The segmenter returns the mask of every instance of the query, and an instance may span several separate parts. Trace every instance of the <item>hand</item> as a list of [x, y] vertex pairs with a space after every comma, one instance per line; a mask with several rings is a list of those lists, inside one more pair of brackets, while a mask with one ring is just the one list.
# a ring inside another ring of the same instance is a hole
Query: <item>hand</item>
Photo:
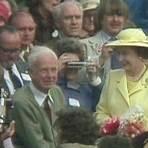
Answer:
[[68, 62], [77, 61], [79, 61], [79, 59], [77, 55], [72, 53], [66, 53], [62, 54], [59, 58], [59, 71], [64, 70], [66, 67]]
[[105, 43], [102, 47], [100, 59], [100, 62], [99, 62], [101, 66], [104, 65], [107, 60], [111, 57], [113, 50], [112, 48], [104, 46], [106, 45]]
[[90, 61], [86, 68], [88, 75], [97, 75], [97, 71], [98, 67], [97, 63], [94, 61]]
[[1, 137], [0, 141], [1, 139], [2, 141], [8, 138], [8, 137], [12, 137], [15, 132], [15, 122], [13, 121], [9, 124], [11, 125], [7, 128], [3, 130], [5, 131], [2, 133], [1, 132], [0, 139]]
[[100, 67], [96, 61], [93, 61], [91, 62], [87, 65], [86, 70], [88, 75], [89, 83], [94, 86], [96, 86], [100, 84], [101, 82], [101, 78], [100, 80], [99, 73]]

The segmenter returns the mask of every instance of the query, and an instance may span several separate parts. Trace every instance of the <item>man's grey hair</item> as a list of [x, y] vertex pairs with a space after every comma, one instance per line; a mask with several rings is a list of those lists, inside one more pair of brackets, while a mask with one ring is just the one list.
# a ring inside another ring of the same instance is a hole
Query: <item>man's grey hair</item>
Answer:
[[83, 11], [82, 6], [78, 1], [72, 0], [67, 0], [63, 2], [56, 6], [53, 10], [52, 14], [55, 22], [57, 22], [62, 19], [63, 11], [66, 6], [66, 5], [70, 4], [75, 5], [79, 8], [83, 15]]
[[36, 24], [34, 19], [32, 15], [27, 9], [23, 8], [21, 9], [20, 9], [14, 12], [10, 18], [9, 21], [10, 26], [11, 25], [16, 26], [16, 23], [19, 18], [24, 17], [28, 17], [32, 19], [32, 21]]
[[33, 68], [34, 66], [34, 64], [38, 59], [39, 58], [44, 55], [49, 55], [53, 57], [58, 60], [57, 56], [53, 50], [45, 46], [34, 46], [31, 48], [31, 52], [29, 56], [28, 57], [28, 64], [29, 70]]

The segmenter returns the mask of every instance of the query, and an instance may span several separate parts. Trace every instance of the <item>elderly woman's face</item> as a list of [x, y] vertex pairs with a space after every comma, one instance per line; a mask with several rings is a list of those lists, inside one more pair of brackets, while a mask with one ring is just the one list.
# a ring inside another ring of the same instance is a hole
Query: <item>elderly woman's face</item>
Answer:
[[118, 58], [121, 63], [122, 64], [124, 69], [128, 71], [129, 70], [134, 67], [138, 66], [140, 61], [141, 63], [142, 61], [142, 60], [137, 54], [134, 49], [134, 47], [118, 47], [117, 51], [118, 55]]

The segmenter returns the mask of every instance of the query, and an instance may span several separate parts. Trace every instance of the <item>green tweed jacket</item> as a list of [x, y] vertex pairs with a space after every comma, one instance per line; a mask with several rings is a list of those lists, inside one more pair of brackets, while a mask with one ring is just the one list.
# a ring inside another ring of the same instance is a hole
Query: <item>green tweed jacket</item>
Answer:
[[51, 88], [50, 93], [54, 101], [54, 102], [51, 109], [52, 111], [52, 124], [49, 120], [43, 108], [39, 106], [34, 97], [29, 85], [23, 87], [17, 91], [16, 92], [13, 97], [14, 101], [14, 108], [12, 114], [12, 118], [15, 120], [16, 124], [16, 136], [14, 140], [14, 144], [16, 148], [55, 148], [56, 144], [53, 131], [53, 127], [52, 125], [54, 122], [56, 118], [55, 116], [55, 112], [59, 110], [64, 107], [65, 107], [64, 98], [62, 93], [60, 89], [56, 85], [52, 90]]

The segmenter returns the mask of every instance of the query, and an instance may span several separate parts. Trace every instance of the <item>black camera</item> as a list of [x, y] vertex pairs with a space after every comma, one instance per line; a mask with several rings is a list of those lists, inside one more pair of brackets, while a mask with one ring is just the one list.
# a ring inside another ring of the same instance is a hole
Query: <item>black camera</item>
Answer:
[[86, 61], [85, 62], [73, 61], [72, 62], [68, 62], [67, 65], [68, 68], [81, 68], [85, 66], [87, 66], [91, 63]]

